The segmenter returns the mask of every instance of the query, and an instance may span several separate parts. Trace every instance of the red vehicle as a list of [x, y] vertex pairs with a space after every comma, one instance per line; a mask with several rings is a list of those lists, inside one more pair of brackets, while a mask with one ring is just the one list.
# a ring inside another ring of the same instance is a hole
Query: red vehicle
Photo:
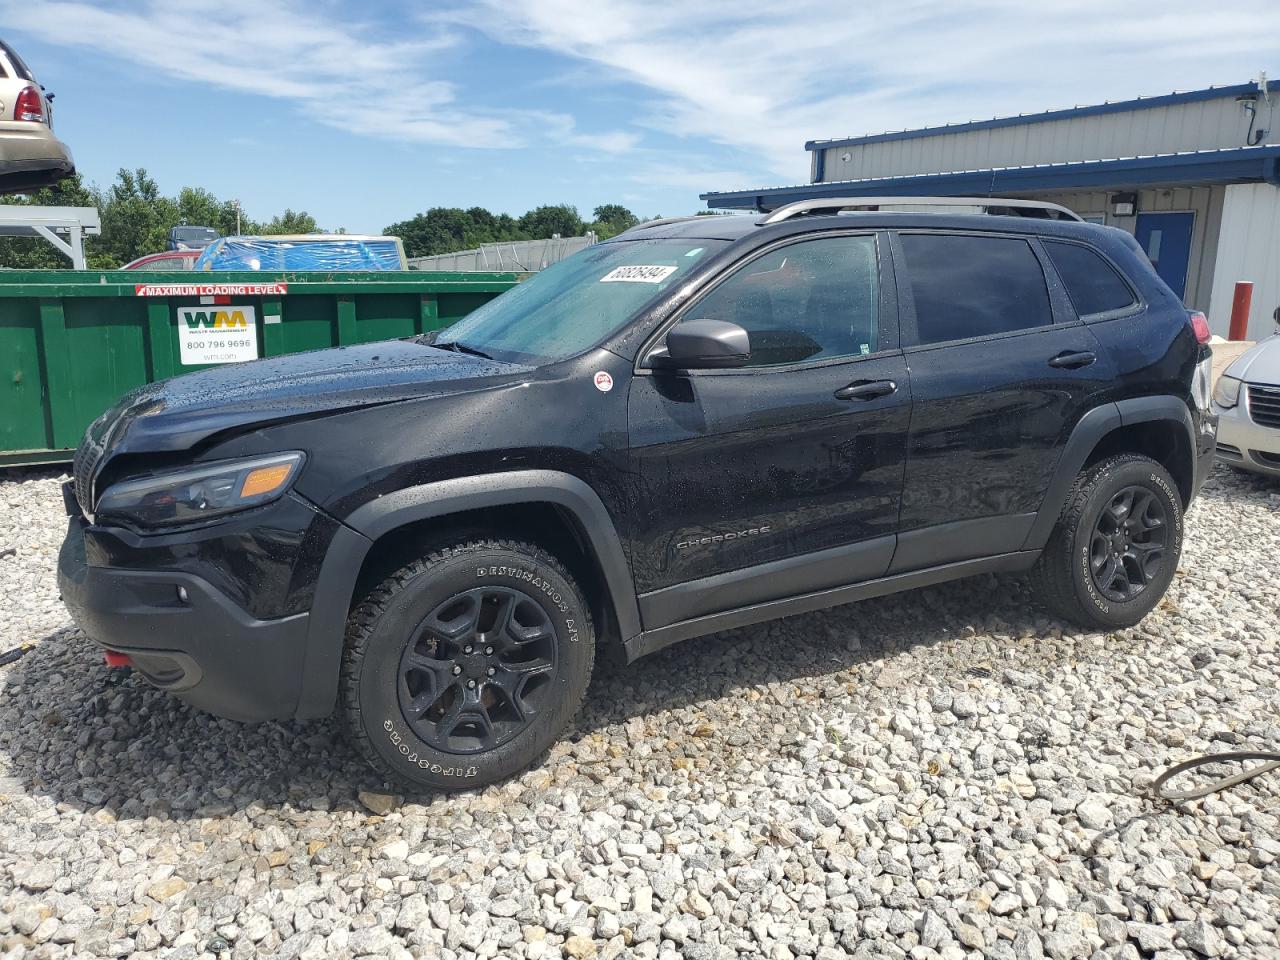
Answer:
[[142, 256], [127, 264], [122, 269], [126, 270], [167, 271], [191, 270], [201, 251], [197, 250], [169, 250]]

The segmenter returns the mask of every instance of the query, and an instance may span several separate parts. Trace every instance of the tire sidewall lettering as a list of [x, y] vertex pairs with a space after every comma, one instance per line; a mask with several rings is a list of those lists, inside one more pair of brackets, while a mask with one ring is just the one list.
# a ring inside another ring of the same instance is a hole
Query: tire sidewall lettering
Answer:
[[550, 583], [546, 577], [526, 568], [502, 564], [476, 566], [476, 579], [508, 579], [533, 588], [548, 600], [554, 608], [560, 612], [569, 643], [578, 643], [580, 638], [576, 618], [568, 616], [571, 610], [569, 602], [559, 589]]
[[399, 732], [391, 719], [385, 719], [382, 725], [383, 729], [392, 745], [402, 758], [423, 770], [439, 776], [456, 777], [467, 779], [474, 778], [479, 775], [479, 768], [473, 765], [464, 766], [460, 765], [456, 766], [445, 765], [422, 758], [415, 750], [411, 749], [405, 737]]

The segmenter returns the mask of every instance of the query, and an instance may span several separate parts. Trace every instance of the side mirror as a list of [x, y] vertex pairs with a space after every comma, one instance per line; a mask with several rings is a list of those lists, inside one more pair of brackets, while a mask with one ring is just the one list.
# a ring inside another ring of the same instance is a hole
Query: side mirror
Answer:
[[708, 319], [694, 319], [681, 322], [671, 329], [666, 336], [665, 349], [650, 355], [654, 366], [670, 369], [710, 369], [740, 367], [748, 363], [750, 356], [750, 344], [748, 332], [739, 325], [730, 322]]

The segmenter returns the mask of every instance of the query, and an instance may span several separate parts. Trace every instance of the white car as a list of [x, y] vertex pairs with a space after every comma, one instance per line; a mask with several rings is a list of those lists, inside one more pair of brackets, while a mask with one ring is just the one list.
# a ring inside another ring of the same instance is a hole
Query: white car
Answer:
[[1214, 412], [1218, 415], [1217, 456], [1223, 463], [1262, 474], [1280, 477], [1280, 332], [1254, 346], [1231, 363], [1218, 381], [1213, 392]]

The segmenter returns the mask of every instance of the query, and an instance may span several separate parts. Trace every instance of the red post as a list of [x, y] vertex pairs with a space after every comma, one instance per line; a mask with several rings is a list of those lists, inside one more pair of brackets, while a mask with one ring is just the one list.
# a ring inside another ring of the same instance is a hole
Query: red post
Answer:
[[1238, 281], [1235, 285], [1229, 330], [1229, 340], [1238, 341], [1247, 340], [1248, 324], [1253, 288], [1253, 281]]

